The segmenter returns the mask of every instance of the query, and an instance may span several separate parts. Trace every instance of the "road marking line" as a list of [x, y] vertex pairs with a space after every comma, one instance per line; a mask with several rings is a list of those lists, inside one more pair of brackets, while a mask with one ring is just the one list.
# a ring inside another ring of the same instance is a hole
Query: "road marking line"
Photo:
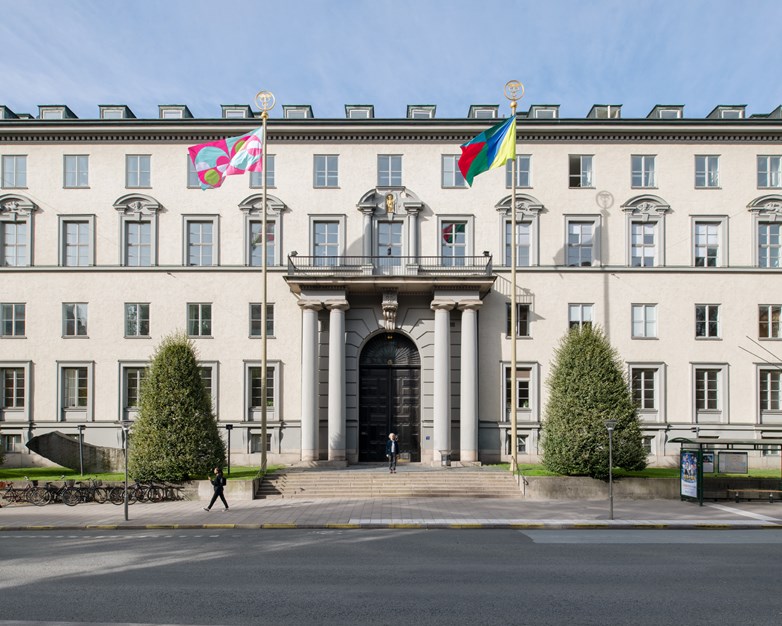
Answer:
[[772, 517], [765, 515], [748, 511], [745, 511], [723, 505], [715, 504], [708, 504], [707, 506], [723, 511], [745, 516], [748, 517], [764, 521], [768, 521], [777, 522], [782, 521], [778, 518]]

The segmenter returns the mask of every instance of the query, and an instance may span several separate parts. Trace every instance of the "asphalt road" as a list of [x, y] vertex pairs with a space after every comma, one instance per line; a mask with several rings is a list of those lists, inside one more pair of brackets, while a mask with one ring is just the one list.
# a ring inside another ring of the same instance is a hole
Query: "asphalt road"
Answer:
[[57, 623], [148, 624], [363, 624], [634, 624], [728, 624], [782, 624], [782, 598], [779, 593], [782, 533], [773, 531], [487, 530], [364, 530], [164, 531], [0, 532], [0, 625]]

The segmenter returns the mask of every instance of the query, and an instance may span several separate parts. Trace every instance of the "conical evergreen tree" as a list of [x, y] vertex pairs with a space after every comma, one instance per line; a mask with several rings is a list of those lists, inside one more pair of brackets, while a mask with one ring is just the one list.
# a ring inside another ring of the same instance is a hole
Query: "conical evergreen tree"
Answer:
[[209, 475], [211, 468], [224, 466], [226, 453], [224, 443], [219, 433], [210, 398], [201, 378], [194, 346], [184, 333], [176, 333], [163, 339], [158, 347], [141, 388], [138, 417], [132, 429], [129, 445], [129, 472], [135, 479], [180, 481], [195, 476]]
[[597, 478], [607, 478], [609, 461], [608, 436], [605, 421], [611, 419], [617, 421], [613, 436], [613, 467], [639, 471], [646, 466], [646, 457], [631, 391], [626, 380], [619, 357], [601, 329], [586, 326], [573, 329], [561, 340], [548, 381], [550, 392], [543, 429], [543, 463], [547, 469], [564, 475], [585, 475]]

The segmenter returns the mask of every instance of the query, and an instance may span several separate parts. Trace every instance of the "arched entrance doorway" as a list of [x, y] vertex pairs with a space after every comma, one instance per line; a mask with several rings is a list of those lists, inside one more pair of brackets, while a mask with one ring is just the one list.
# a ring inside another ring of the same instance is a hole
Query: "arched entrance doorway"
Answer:
[[398, 434], [401, 453], [409, 453], [411, 461], [420, 462], [420, 355], [414, 343], [403, 335], [396, 333], [384, 333], [376, 336], [367, 343], [362, 352], [359, 362], [359, 462], [385, 461], [385, 442], [390, 431]]

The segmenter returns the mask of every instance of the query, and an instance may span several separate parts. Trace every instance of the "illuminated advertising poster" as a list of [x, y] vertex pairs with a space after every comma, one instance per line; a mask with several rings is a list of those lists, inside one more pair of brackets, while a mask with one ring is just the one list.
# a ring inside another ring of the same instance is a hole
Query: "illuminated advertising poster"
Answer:
[[697, 452], [691, 451], [682, 451], [680, 456], [681, 482], [681, 496], [694, 498], [698, 498], [698, 457]]

